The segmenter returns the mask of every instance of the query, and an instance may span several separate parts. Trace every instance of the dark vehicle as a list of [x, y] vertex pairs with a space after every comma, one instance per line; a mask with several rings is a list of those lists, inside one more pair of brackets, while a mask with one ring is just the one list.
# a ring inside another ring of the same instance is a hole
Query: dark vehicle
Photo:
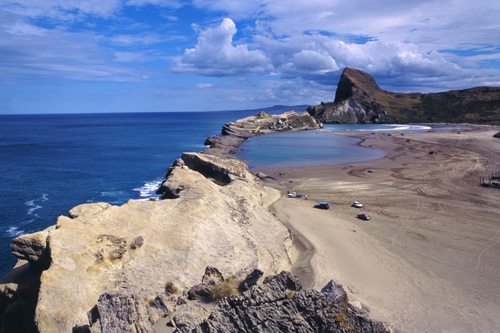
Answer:
[[364, 213], [363, 214], [359, 214], [358, 213], [357, 218], [364, 220], [370, 220], [371, 218], [368, 214]]

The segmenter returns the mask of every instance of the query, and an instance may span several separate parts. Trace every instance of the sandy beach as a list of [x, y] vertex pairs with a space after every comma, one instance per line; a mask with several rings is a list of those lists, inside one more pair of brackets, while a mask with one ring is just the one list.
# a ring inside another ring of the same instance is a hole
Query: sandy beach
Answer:
[[[494, 332], [500, 330], [500, 206], [500, 189], [480, 187], [479, 178], [500, 169], [500, 139], [493, 138], [499, 127], [468, 126], [468, 130], [461, 129], [444, 132], [389, 134], [356, 133], [362, 146], [383, 149], [388, 156], [374, 161], [328, 166], [264, 170], [266, 174], [281, 179], [267, 182], [269, 186], [281, 189], [283, 196], [269, 207], [276, 215], [295, 235], [295, 261], [292, 271], [299, 276], [306, 287], [321, 288], [332, 278], [341, 283], [348, 293], [351, 302], [366, 310], [371, 318], [393, 324], [395, 332]], [[309, 200], [287, 198], [287, 190], [307, 194]], [[334, 204], [329, 210], [314, 209], [315, 201], [327, 201]], [[372, 220], [364, 221], [355, 217], [360, 213], [368, 213]], [[356, 200], [365, 205], [361, 209], [352, 207], [351, 203]]]

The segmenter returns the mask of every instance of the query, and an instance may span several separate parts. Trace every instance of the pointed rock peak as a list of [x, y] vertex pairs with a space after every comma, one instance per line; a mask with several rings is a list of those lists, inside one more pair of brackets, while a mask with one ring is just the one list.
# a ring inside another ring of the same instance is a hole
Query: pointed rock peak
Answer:
[[346, 67], [343, 72], [340, 79], [338, 84], [334, 103], [337, 103], [357, 95], [366, 96], [372, 96], [375, 91], [381, 90], [377, 84], [372, 76], [366, 72], [359, 70], [351, 68]]

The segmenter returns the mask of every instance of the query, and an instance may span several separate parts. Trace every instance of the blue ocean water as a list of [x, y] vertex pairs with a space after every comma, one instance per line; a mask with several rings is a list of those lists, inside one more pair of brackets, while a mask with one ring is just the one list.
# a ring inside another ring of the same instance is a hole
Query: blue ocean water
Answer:
[[[220, 112], [137, 113], [133, 114], [76, 114], [54, 115], [0, 115], [0, 227], [0, 277], [9, 271], [17, 260], [11, 253], [9, 246], [13, 238], [21, 234], [36, 232], [54, 224], [58, 216], [67, 215], [67, 211], [78, 204], [105, 201], [119, 206], [130, 199], [143, 199], [153, 197], [170, 164], [184, 152], [192, 151], [199, 152], [206, 148], [203, 144], [207, 137], [219, 134], [223, 124], [255, 114], [257, 111], [228, 111]], [[286, 137], [258, 137], [262, 141], [262, 149], [247, 148], [250, 154], [259, 160], [268, 160], [266, 146], [275, 146], [279, 143], [287, 147], [275, 162], [288, 166], [294, 166], [295, 161], [306, 160], [320, 160], [330, 146], [343, 150], [352, 151], [352, 142], [339, 141], [340, 136], [327, 136], [318, 134], [311, 138], [307, 132], [301, 132], [308, 138]], [[304, 148], [305, 142], [311, 142], [320, 149], [312, 151], [310, 147]], [[362, 150], [363, 157], [371, 152]], [[356, 160], [355, 156], [350, 155], [346, 158]]]
[[219, 134], [224, 123], [255, 114], [255, 110], [232, 112], [203, 112], [108, 114], [22, 115], [0, 115], [0, 203], [0, 277], [9, 271], [16, 261], [10, 250], [12, 239], [20, 234], [36, 232], [54, 224], [58, 216], [67, 214], [68, 210], [79, 204], [103, 201], [118, 205], [132, 199], [139, 199], [153, 196], [170, 165], [184, 152], [190, 151], [199, 152], [206, 148], [203, 144], [207, 137]]

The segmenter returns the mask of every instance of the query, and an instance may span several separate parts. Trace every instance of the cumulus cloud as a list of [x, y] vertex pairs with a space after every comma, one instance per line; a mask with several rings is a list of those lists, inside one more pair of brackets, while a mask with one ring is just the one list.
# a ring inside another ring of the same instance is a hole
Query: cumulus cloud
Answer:
[[201, 31], [196, 44], [194, 48], [186, 49], [181, 59], [173, 65], [172, 70], [177, 73], [192, 73], [200, 75], [217, 77], [230, 76], [242, 76], [254, 74], [265, 74], [271, 72], [272, 68], [266, 55], [260, 50], [249, 50], [248, 46], [244, 44], [233, 45], [233, 37], [237, 31], [234, 23], [230, 18], [226, 18], [217, 26], [208, 28]]
[[[445, 0], [437, 2], [427, 0], [414, 2], [387, 0], [378, 1], [358, 0], [349, 2], [334, 0], [289, 1], [263, 0], [252, 1], [232, 0], [230, 5], [227, 0], [195, 0], [197, 6], [212, 10], [223, 10], [231, 17], [237, 17], [241, 21], [250, 20], [258, 13], [253, 29], [252, 42], [265, 52], [276, 72], [286, 79], [301, 78], [335, 86], [342, 67], [347, 66], [362, 69], [380, 77], [382, 81], [394, 87], [401, 87], [401, 83], [405, 81], [405, 89], [426, 89], [425, 82], [433, 87], [429, 89], [464, 88], [470, 85], [469, 77], [475, 77], [476, 85], [498, 82], [493, 76], [500, 74], [498, 69], [484, 69], [499, 67], [497, 40], [500, 33], [498, 18], [500, 3], [491, 1], [478, 3], [463, 1]], [[245, 10], [239, 10], [240, 3]]]

